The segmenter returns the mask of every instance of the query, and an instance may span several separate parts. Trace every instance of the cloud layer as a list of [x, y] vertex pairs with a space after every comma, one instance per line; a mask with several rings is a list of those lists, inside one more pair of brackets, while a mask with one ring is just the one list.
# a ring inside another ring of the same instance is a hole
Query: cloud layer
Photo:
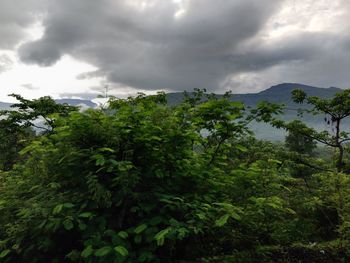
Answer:
[[27, 34], [27, 30], [34, 24], [40, 20], [45, 13], [45, 0], [1, 0], [0, 5], [0, 37], [0, 49], [7, 49], [11, 50], [18, 44], [22, 41], [26, 40]]
[[22, 61], [47, 67], [59, 61], [61, 57], [67, 54], [96, 66], [98, 70], [77, 76], [82, 79], [105, 76], [110, 83], [120, 86], [146, 90], [165, 89], [175, 91], [197, 88], [206, 88], [212, 91], [223, 91], [229, 89], [242, 92], [259, 90], [277, 82], [300, 82], [322, 86], [335, 86], [345, 87], [350, 80], [348, 70], [350, 63], [349, 1], [341, 0], [327, 1], [263, 0], [179, 0], [175, 1], [153, 0], [103, 0], [99, 1], [87, 0], [69, 0], [51, 1], [44, 4], [38, 0], [18, 1], [24, 11], [22, 18], [15, 9], [10, 8], [12, 2], [6, 0], [3, 5], [11, 10], [5, 18], [0, 10], [0, 21], [5, 20], [3, 29], [6, 40], [0, 40], [0, 48], [17, 44], [23, 36], [26, 26], [43, 17], [44, 34], [41, 39], [23, 44], [18, 51]]

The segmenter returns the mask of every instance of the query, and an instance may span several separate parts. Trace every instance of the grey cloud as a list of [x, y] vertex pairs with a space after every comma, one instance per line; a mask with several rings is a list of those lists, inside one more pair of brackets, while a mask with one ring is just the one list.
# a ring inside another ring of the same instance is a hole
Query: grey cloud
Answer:
[[34, 42], [28, 43], [28, 44], [22, 47], [20, 51], [21, 53], [21, 59], [29, 63], [35, 61], [35, 63], [40, 65], [43, 66], [50, 66], [54, 64], [62, 55], [60, 51], [55, 46], [45, 42], [40, 41], [36, 41]]
[[154, 5], [142, 11], [131, 6], [135, 1], [117, 1], [105, 0], [99, 1], [85, 0], [73, 1], [64, 0], [52, 2], [47, 17], [44, 22], [45, 32], [42, 39], [23, 45], [20, 50], [21, 59], [28, 63], [35, 63], [45, 66], [53, 65], [65, 53], [88, 62], [98, 67], [100, 72], [106, 75], [111, 82], [142, 89], [159, 89], [180, 90], [198, 88], [216, 89], [221, 81], [236, 70], [237, 66], [230, 59], [236, 47], [244, 41], [255, 36], [267, 21], [278, 9], [283, 1], [277, 0], [247, 0], [243, 1], [237, 0], [228, 1], [224, 0], [184, 0], [183, 7], [187, 12], [180, 18], [173, 17], [178, 7], [170, 1], [158, 0], [149, 1]]
[[295, 82], [308, 84], [323, 87], [336, 86], [342, 88], [350, 88], [350, 79], [348, 70], [350, 66], [350, 49], [347, 43], [349, 43], [350, 37], [346, 35], [345, 36], [328, 33], [305, 33], [282, 40], [278, 43], [267, 48], [261, 48], [258, 52], [252, 53], [245, 57], [247, 61], [252, 62], [248, 65], [241, 63], [243, 69], [242, 72], [251, 73], [256, 73], [261, 71], [262, 83], [259, 84], [265, 88], [275, 84], [285, 82]]
[[102, 77], [104, 76], [103, 72], [102, 72], [98, 70], [94, 71], [86, 72], [80, 74], [77, 76], [75, 77], [79, 80], [89, 79], [93, 78]]
[[0, 55], [0, 73], [8, 70], [12, 68], [13, 62], [9, 56], [5, 55]]
[[[333, 34], [325, 33], [306, 33], [300, 34], [299, 34], [286, 37], [276, 42], [265, 42], [258, 38], [248, 45], [245, 45], [242, 50], [238, 50], [232, 54], [230, 58], [231, 64], [236, 65], [235, 72], [255, 72], [260, 70], [264, 70], [270, 67], [282, 64], [294, 63], [297, 62], [306, 63], [318, 58], [321, 54], [326, 53], [330, 50], [335, 50], [340, 48], [343, 39]], [[343, 48], [341, 52], [345, 51]]]
[[0, 49], [13, 49], [21, 40], [26, 39], [27, 34], [26, 30], [33, 24], [38, 21], [43, 15], [45, 11], [46, 1], [44, 0], [1, 0], [0, 5], [0, 25], [1, 23], [0, 32]]
[[32, 85], [34, 84], [26, 83], [26, 84], [22, 84], [21, 87], [22, 87], [29, 90], [37, 90], [40, 88]]
[[[196, 88], [205, 88], [209, 90], [244, 89], [257, 90], [279, 82], [300, 82], [322, 86], [333, 85], [344, 87], [350, 80], [347, 70], [350, 66], [350, 35], [346, 32], [337, 32], [292, 30], [282, 37], [273, 39], [265, 37], [271, 32], [264, 32], [266, 24], [271, 23], [274, 29], [284, 28], [291, 20], [273, 17], [285, 3], [290, 5], [293, 1], [281, 0], [184, 0], [181, 5], [185, 11], [181, 17], [175, 18], [174, 14], [179, 10], [179, 6], [171, 1], [157, 0], [144, 1], [152, 5], [143, 10], [132, 7], [139, 0], [103, 0], [99, 1], [87, 0], [62, 0], [50, 2], [46, 18], [43, 22], [45, 29], [43, 38], [23, 45], [20, 49], [21, 59], [28, 63], [34, 63], [44, 66], [50, 66], [66, 54], [95, 65], [99, 70], [82, 74], [76, 77], [82, 79], [105, 76], [115, 89], [126, 87], [145, 90], [164, 89], [178, 91]], [[339, 7], [345, 7], [343, 14], [336, 21], [335, 27], [340, 26], [346, 30], [350, 24], [349, 15], [349, 1], [339, 0]], [[308, 21], [309, 10], [301, 19]], [[314, 2], [310, 1], [310, 7], [314, 6]]]

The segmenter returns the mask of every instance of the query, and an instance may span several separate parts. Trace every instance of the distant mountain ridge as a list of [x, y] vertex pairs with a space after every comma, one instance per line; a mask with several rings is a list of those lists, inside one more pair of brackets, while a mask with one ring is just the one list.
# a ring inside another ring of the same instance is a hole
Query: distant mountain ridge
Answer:
[[315, 87], [307, 85], [295, 83], [283, 83], [271, 87], [258, 93], [248, 94], [241, 94], [233, 95], [233, 100], [239, 100], [250, 106], [254, 105], [260, 101], [266, 101], [279, 103], [283, 103], [287, 105], [294, 104], [291, 98], [291, 94], [294, 89], [301, 89], [305, 91], [308, 95], [313, 96], [317, 96], [323, 98], [328, 98], [332, 97], [336, 93], [343, 90], [338, 88], [333, 87], [327, 88], [323, 88]]
[[[326, 130], [331, 131], [332, 128], [325, 125], [323, 118], [325, 117], [320, 115], [315, 116], [305, 113], [303, 117], [297, 116], [297, 108], [306, 108], [309, 106], [297, 104], [292, 101], [292, 90], [297, 89], [303, 89], [308, 95], [323, 98], [329, 98], [333, 96], [338, 92], [343, 91], [341, 89], [333, 87], [327, 88], [322, 88], [296, 83], [283, 83], [270, 87], [270, 88], [257, 93], [241, 94], [234, 94], [230, 97], [232, 101], [241, 101], [248, 107], [255, 107], [259, 101], [265, 101], [275, 103], [285, 104], [286, 108], [283, 115], [280, 116], [281, 119], [288, 121], [298, 119], [319, 131]], [[249, 128], [253, 131], [257, 138], [272, 141], [283, 141], [286, 134], [284, 130], [273, 128], [269, 124], [252, 122]], [[169, 104], [173, 105], [182, 101], [183, 97], [183, 93], [169, 93], [167, 95]], [[216, 95], [220, 97], [224, 95]]]
[[[321, 97], [322, 98], [327, 98], [331, 97], [336, 93], [343, 90], [338, 88], [333, 87], [327, 88], [323, 88], [306, 85], [297, 83], [283, 83], [271, 87], [265, 90], [256, 93], [236, 94], [232, 94], [231, 99], [233, 101], [239, 101], [243, 102], [246, 106], [255, 106], [258, 102], [263, 101], [278, 103], [282, 103], [288, 105], [294, 104], [291, 98], [291, 94], [292, 90], [297, 89], [301, 89], [305, 91], [308, 95]], [[179, 92], [175, 93], [167, 93], [168, 100], [170, 104], [176, 104], [181, 102], [183, 98], [183, 93]], [[220, 97], [223, 95], [219, 94], [216, 96]]]
[[[303, 89], [308, 95], [321, 97], [322, 98], [329, 98], [333, 96], [338, 92], [343, 91], [341, 89], [333, 87], [327, 88], [322, 88], [296, 83], [283, 83], [270, 87], [270, 88], [257, 93], [239, 94], [234, 94], [230, 97], [232, 101], [240, 101], [249, 107], [254, 107], [259, 101], [266, 101], [276, 103], [281, 103], [286, 105], [287, 109], [281, 119], [288, 120], [299, 119], [306, 123], [307, 125], [320, 131], [330, 128], [325, 125], [323, 120], [324, 116], [316, 116], [306, 115], [302, 117], [297, 116], [297, 111], [291, 108], [297, 109], [295, 108], [305, 107], [304, 105], [296, 104], [291, 100], [291, 92], [295, 89]], [[285, 132], [282, 130], [278, 130], [267, 124], [261, 123], [252, 123], [250, 127], [255, 134], [257, 138], [274, 141], [279, 141], [284, 140]], [[89, 100], [73, 99], [57, 99], [57, 103], [66, 103], [70, 105], [88, 107], [93, 108], [98, 106], [97, 104]], [[167, 97], [169, 105], [175, 105], [181, 103], [184, 97], [183, 92], [179, 92], [175, 93], [168, 93]], [[10, 108], [11, 103], [0, 102], [0, 110]], [[224, 96], [221, 94], [216, 95], [219, 97]]]
[[[55, 101], [58, 103], [62, 104], [66, 103], [73, 106], [85, 105], [86, 107], [93, 108], [97, 106], [97, 104], [89, 100], [75, 99], [56, 99]], [[0, 102], [0, 110], [9, 109], [11, 108], [12, 103], [2, 102]]]
[[90, 100], [74, 99], [55, 99], [56, 102], [61, 104], [66, 103], [73, 106], [86, 105], [88, 107], [93, 108], [97, 106], [98, 105]]
[[[333, 87], [327, 88], [323, 88], [306, 85], [297, 83], [283, 83], [281, 84], [275, 85], [265, 90], [255, 93], [237, 94], [233, 94], [231, 99], [234, 101], [241, 101], [248, 106], [252, 106], [256, 105], [260, 101], [266, 101], [279, 103], [283, 103], [288, 105], [293, 103], [291, 99], [291, 93], [293, 89], [301, 89], [305, 91], [308, 95], [321, 97], [324, 98], [328, 98], [332, 96], [336, 93], [341, 91], [342, 89], [337, 88]], [[90, 100], [76, 99], [62, 98], [64, 99], [56, 99], [56, 102], [61, 103], [66, 103], [74, 106], [81, 105], [85, 105], [89, 107], [95, 107], [98, 105]], [[170, 104], [175, 104], [180, 103], [183, 99], [183, 92], [178, 92], [174, 93], [167, 93], [167, 97]], [[0, 109], [9, 108], [12, 103], [0, 102]], [[217, 96], [221, 98], [222, 94], [219, 94]]]
[[0, 103], [0, 110], [2, 110], [9, 109], [11, 105], [11, 103], [1, 102]]

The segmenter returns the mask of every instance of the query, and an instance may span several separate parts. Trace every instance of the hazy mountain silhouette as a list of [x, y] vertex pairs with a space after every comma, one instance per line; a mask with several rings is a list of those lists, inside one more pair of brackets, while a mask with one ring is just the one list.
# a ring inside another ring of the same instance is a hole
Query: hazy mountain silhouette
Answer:
[[[66, 103], [73, 106], [85, 105], [87, 107], [93, 108], [97, 106], [97, 104], [89, 100], [73, 99], [56, 99], [58, 100], [54, 100], [58, 103], [62, 103], [60, 104]], [[11, 103], [4, 102], [0, 102], [0, 110], [9, 109], [10, 109]]]
[[[234, 94], [230, 97], [232, 101], [241, 101], [248, 107], [255, 107], [258, 102], [265, 101], [285, 104], [286, 106], [285, 114], [281, 116], [282, 119], [287, 120], [300, 119], [310, 126], [318, 130], [327, 130], [331, 131], [332, 127], [327, 126], [323, 121], [324, 116], [319, 116], [305, 115], [302, 117], [297, 116], [297, 108], [305, 107], [307, 106], [293, 103], [291, 99], [291, 92], [295, 89], [303, 89], [308, 95], [321, 97], [322, 98], [330, 98], [336, 93], [342, 90], [334, 87], [326, 88], [315, 87], [297, 83], [283, 83], [270, 87], [270, 88], [257, 93], [241, 94]], [[267, 124], [259, 123], [252, 123], [250, 127], [258, 138], [269, 140], [284, 140], [285, 132], [274, 128]], [[76, 106], [81, 105], [85, 107], [97, 107], [97, 104], [89, 100], [71, 99], [57, 99], [57, 103], [65, 103]], [[174, 105], [179, 103], [183, 100], [184, 96], [182, 92], [176, 93], [168, 93], [167, 97], [169, 105]], [[8, 109], [11, 104], [0, 102], [0, 109]], [[216, 96], [220, 97], [224, 95], [219, 94]]]
[[[295, 83], [284, 83], [282, 84], [276, 85], [257, 93], [238, 94], [234, 94], [231, 96], [231, 100], [236, 101], [242, 101], [245, 105], [250, 106], [255, 106], [258, 102], [263, 101], [282, 103], [288, 105], [295, 105], [291, 99], [291, 94], [292, 90], [297, 89], [301, 89], [305, 91], [308, 95], [321, 97], [324, 98], [328, 98], [332, 96], [338, 92], [342, 89], [332, 87], [330, 88], [323, 88], [315, 87], [307, 85]], [[176, 93], [167, 93], [168, 101], [171, 104], [176, 104], [182, 101], [184, 95], [180, 92]], [[223, 96], [219, 94], [216, 96], [220, 97]]]

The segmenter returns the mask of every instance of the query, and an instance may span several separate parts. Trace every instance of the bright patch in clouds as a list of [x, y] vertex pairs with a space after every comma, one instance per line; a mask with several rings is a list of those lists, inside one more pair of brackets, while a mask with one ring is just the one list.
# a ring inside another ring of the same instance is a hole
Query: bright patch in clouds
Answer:
[[[27, 98], [36, 98], [45, 95], [50, 95], [57, 98], [62, 92], [77, 93], [91, 93], [90, 86], [99, 86], [104, 78], [77, 79], [77, 76], [82, 73], [96, 70], [97, 68], [86, 63], [78, 61], [69, 56], [65, 56], [53, 66], [49, 67], [42, 67], [35, 65], [27, 65], [22, 63], [17, 59], [15, 54], [11, 53], [11, 58], [15, 61], [11, 70], [4, 72], [0, 75], [0, 101], [8, 101], [11, 99], [6, 95], [13, 93], [17, 93], [22, 95]], [[8, 51], [6, 55], [10, 55]]]

